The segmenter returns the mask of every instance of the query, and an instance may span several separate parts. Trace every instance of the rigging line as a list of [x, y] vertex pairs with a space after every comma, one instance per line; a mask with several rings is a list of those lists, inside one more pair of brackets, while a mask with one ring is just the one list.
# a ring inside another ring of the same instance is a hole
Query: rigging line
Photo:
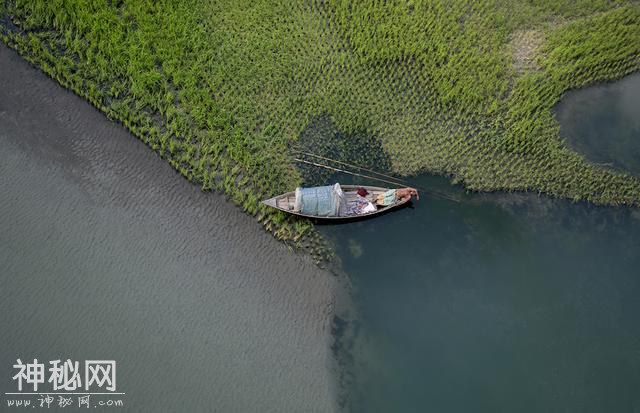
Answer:
[[[313, 162], [297, 158], [292, 158], [296, 161], [322, 168], [329, 169], [337, 172], [341, 172], [349, 174], [383, 182], [395, 185], [402, 186], [407, 186], [407, 184], [400, 182], [396, 182], [376, 177], [374, 177], [362, 174], [325, 165], [320, 164]], [[456, 202], [460, 202], [459, 200], [444, 194], [430, 190], [425, 189], [418, 186], [416, 188], [423, 192], [445, 199]]]
[[[306, 155], [341, 164], [346, 166], [355, 167], [364, 171], [382, 176], [388, 178], [393, 179], [399, 182], [403, 182], [397, 178], [393, 176], [378, 172], [356, 164], [351, 164], [341, 161], [325, 157], [311, 153], [306, 152], [295, 149], [293, 151]], [[403, 183], [404, 185], [409, 186], [409, 183]]]
[[[393, 176], [378, 172], [356, 164], [352, 164], [311, 153], [302, 151], [294, 148], [293, 151], [301, 154], [310, 156], [333, 162], [351, 167], [353, 167], [394, 180], [396, 185], [415, 186], [406, 181], [401, 180]], [[439, 191], [427, 190], [423, 188], [415, 187], [426, 193], [431, 193], [429, 194], [440, 196], [441, 198], [457, 202], [461, 202], [459, 200], [448, 195], [440, 192]]]
[[294, 158], [294, 160], [300, 162], [323, 168], [332, 170], [337, 172], [341, 172], [370, 179], [376, 180], [399, 186], [405, 186], [405, 184], [401, 182], [396, 182], [379, 178], [341, 169], [332, 167], [327, 165], [324, 165], [309, 161], [297, 158]]

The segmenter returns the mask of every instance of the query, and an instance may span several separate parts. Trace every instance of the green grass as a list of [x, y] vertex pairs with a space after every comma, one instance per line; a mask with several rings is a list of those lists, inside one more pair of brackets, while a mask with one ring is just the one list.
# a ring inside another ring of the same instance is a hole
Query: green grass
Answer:
[[[21, 31], [3, 30], [2, 39], [55, 79], [125, 125], [189, 179], [205, 188], [222, 191], [244, 210], [257, 217], [282, 240], [298, 240], [312, 233], [310, 225], [263, 208], [258, 200], [291, 189], [302, 182], [289, 151], [312, 120], [325, 115], [346, 135], [370, 136], [381, 142], [396, 174], [413, 174], [424, 171], [444, 174], [474, 190], [526, 190], [602, 204], [640, 205], [640, 181], [634, 177], [593, 165], [569, 149], [559, 137], [559, 127], [550, 110], [566, 90], [621, 77], [640, 68], [640, 6], [623, 1], [547, 0], [350, 1], [206, 0], [173, 1], [7, 0], [0, 9]], [[514, 64], [514, 38], [523, 31], [538, 33], [542, 43], [529, 56], [534, 64], [523, 69]]]

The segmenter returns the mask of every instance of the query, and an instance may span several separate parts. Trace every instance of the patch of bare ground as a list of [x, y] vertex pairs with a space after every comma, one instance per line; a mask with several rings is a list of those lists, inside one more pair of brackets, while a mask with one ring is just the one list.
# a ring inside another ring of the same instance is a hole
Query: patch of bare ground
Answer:
[[512, 56], [512, 64], [517, 73], [522, 73], [529, 71], [537, 70], [538, 66], [536, 62], [536, 57], [539, 46], [544, 42], [544, 33], [542, 30], [532, 29], [517, 31], [511, 37], [509, 46]]

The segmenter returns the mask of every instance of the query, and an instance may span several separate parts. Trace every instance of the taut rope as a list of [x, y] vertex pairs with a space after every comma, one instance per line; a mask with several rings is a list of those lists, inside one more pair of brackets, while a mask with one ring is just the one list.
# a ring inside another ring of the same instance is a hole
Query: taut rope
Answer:
[[[365, 178], [383, 182], [401, 187], [406, 186], [413, 186], [408, 183], [397, 180], [393, 181], [373, 176], [363, 174], [318, 163], [298, 158], [294, 158], [295, 161], [330, 170], [344, 173]], [[358, 168], [365, 170], [371, 173], [395, 179], [393, 176], [387, 175], [362, 167], [323, 157], [319, 155], [311, 154], [299, 151], [296, 152], [335, 162], [341, 164]], [[445, 199], [456, 202], [460, 202], [459, 200], [445, 194], [419, 187], [414, 186], [417, 189], [423, 192]]]
[[393, 179], [394, 181], [401, 182], [405, 186], [410, 186], [409, 184], [400, 180], [393, 176], [381, 173], [367, 168], [356, 164], [352, 164], [341, 161], [310, 153], [298, 150], [293, 151], [301, 154], [321, 159], [337, 163], [343, 165], [357, 168], [364, 171], [388, 178]]
[[307, 164], [332, 170], [337, 172], [341, 172], [370, 179], [380, 181], [391, 184], [399, 186], [408, 186], [407, 184], [400, 182], [396, 182], [384, 179], [366, 175], [337, 168], [326, 165], [319, 164], [314, 162], [303, 160], [298, 158], [294, 158], [295, 161], [301, 162]]

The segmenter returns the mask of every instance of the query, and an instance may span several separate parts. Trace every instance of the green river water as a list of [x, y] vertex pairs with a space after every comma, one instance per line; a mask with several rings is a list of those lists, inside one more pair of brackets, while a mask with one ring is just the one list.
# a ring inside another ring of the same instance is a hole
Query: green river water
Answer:
[[[640, 412], [640, 209], [601, 207], [529, 194], [468, 194], [438, 177], [422, 177], [411, 181], [416, 185], [441, 190], [461, 199], [459, 203], [424, 195], [409, 208], [355, 224], [321, 227], [333, 243], [352, 283], [356, 308], [353, 322], [338, 320], [336, 354], [348, 366], [345, 380], [349, 389], [348, 407], [361, 412]], [[571, 92], [557, 108], [563, 136], [593, 160], [625, 159], [618, 164], [633, 172], [640, 169], [640, 75], [633, 75], [619, 82]]]

